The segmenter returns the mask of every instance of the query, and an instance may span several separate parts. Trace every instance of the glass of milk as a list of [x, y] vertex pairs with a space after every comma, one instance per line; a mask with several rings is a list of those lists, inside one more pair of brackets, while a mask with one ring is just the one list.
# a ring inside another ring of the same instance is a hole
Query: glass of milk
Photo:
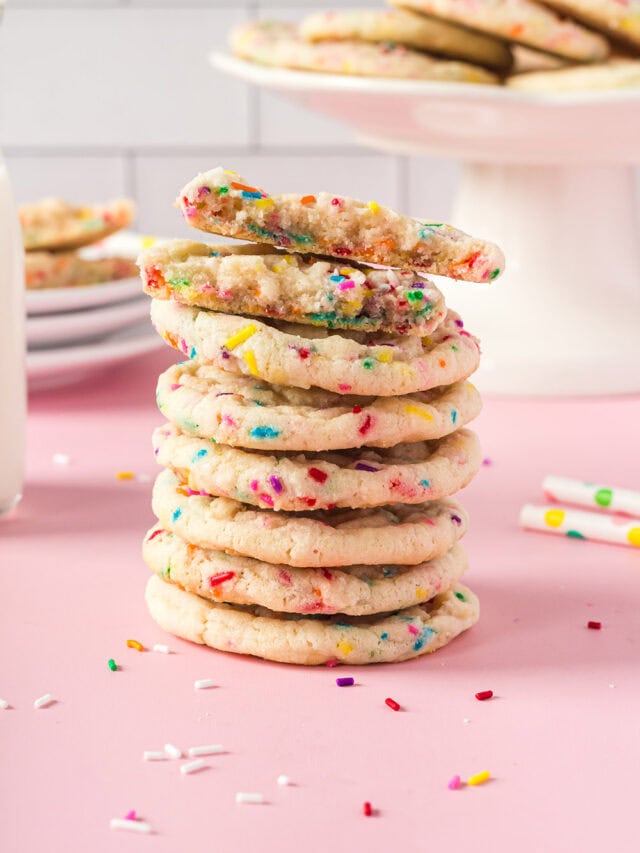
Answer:
[[0, 152], [0, 515], [9, 511], [20, 500], [23, 484], [25, 449], [26, 403], [24, 263], [22, 237], [12, 197], [5, 165]]

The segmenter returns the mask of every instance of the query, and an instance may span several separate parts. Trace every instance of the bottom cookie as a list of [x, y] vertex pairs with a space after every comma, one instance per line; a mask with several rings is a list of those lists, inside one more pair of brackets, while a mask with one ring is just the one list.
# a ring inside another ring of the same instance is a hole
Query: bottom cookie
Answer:
[[152, 617], [160, 627], [179, 637], [223, 651], [251, 655], [278, 662], [308, 665], [318, 665], [332, 662], [356, 665], [403, 661], [436, 651], [474, 624], [480, 615], [478, 598], [466, 587], [459, 585], [427, 602], [394, 613], [365, 617], [312, 617], [278, 613], [262, 608], [213, 603], [152, 576], [146, 587], [146, 602]]

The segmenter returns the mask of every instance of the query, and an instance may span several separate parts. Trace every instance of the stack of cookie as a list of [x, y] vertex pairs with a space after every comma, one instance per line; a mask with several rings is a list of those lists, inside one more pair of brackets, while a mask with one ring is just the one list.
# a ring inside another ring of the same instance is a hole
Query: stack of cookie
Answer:
[[460, 541], [467, 527], [467, 514], [450, 497], [472, 480], [482, 461], [476, 436], [464, 427], [480, 412], [479, 395], [467, 379], [479, 363], [479, 346], [425, 275], [429, 272], [485, 283], [500, 275], [504, 260], [498, 248], [441, 223], [427, 223], [403, 217], [380, 205], [329, 195], [270, 195], [220, 167], [197, 177], [183, 189], [179, 202], [188, 223], [207, 232], [262, 242], [215, 246], [179, 240], [150, 248], [139, 259], [145, 290], [152, 295], [152, 323], [167, 342], [189, 358], [161, 375], [157, 391], [158, 406], [170, 422], [154, 433], [155, 453], [163, 469], [154, 486], [153, 508], [159, 522], [144, 539], [144, 559], [154, 573], [146, 592], [152, 618], [174, 634], [218, 649], [300, 664], [385, 662], [408, 659], [437, 649], [477, 621], [478, 599], [458, 582], [468, 563]]
[[27, 289], [38, 289], [81, 286], [116, 280], [135, 276], [137, 272], [136, 264], [131, 258], [117, 256], [94, 258], [83, 257], [77, 250], [97, 242], [130, 225], [134, 214], [134, 206], [129, 200], [121, 199], [102, 205], [77, 207], [58, 199], [44, 199], [35, 203], [22, 205], [19, 210], [25, 250], [25, 277]]

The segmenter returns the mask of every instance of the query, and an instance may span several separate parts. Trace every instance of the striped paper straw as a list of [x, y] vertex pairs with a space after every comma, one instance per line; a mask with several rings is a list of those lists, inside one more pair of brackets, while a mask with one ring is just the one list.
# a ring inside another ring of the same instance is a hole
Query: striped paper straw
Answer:
[[640, 519], [628, 519], [596, 513], [550, 506], [537, 506], [528, 504], [523, 507], [520, 514], [520, 525], [525, 529], [542, 531], [577, 539], [592, 540], [640, 548]]
[[617, 512], [640, 518], [640, 492], [599, 484], [590, 483], [556, 476], [547, 476], [543, 482], [543, 490], [549, 500], [592, 508], [603, 508], [612, 512]]

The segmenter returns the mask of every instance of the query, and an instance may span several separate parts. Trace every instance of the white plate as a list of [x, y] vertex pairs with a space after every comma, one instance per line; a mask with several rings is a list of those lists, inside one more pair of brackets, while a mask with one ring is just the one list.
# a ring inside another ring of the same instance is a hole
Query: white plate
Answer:
[[27, 316], [49, 314], [121, 302], [131, 299], [141, 293], [143, 287], [138, 277], [123, 279], [118, 281], [92, 285], [27, 291], [26, 297]]
[[49, 347], [87, 342], [100, 336], [111, 333], [131, 325], [149, 315], [150, 300], [144, 296], [126, 302], [69, 312], [28, 316], [26, 321], [28, 347], [33, 350]]
[[27, 356], [27, 370], [30, 392], [60, 387], [78, 382], [94, 374], [98, 374], [127, 360], [159, 348], [165, 345], [160, 337], [148, 322], [119, 331], [97, 343], [29, 352]]

